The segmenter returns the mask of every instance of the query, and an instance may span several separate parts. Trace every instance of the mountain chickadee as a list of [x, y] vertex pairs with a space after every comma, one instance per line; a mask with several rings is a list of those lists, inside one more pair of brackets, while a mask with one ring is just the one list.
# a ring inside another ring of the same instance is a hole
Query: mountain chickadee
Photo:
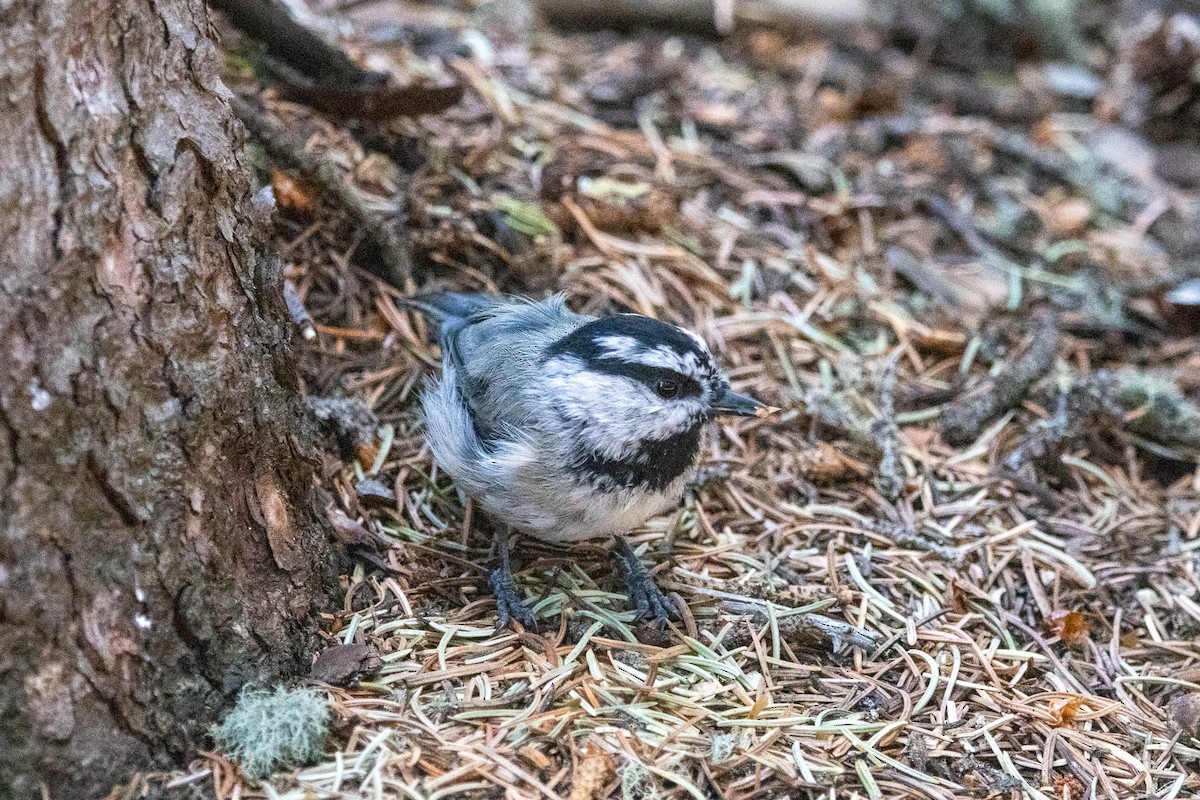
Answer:
[[[410, 299], [411, 305], [438, 323], [444, 375], [428, 386], [422, 400], [429, 443], [436, 463], [495, 520], [539, 539], [558, 544], [614, 534], [618, 562], [639, 618], [654, 618], [661, 626], [674, 611], [622, 535], [679, 502], [698, 452], [702, 425], [716, 415], [752, 416], [770, 411], [755, 399], [733, 392], [720, 375], [705, 341], [687, 330], [633, 313], [597, 318], [571, 312], [560, 295], [542, 301], [435, 292]], [[533, 629], [536, 620], [517, 592], [509, 566], [508, 529], [496, 533], [499, 567], [491, 573], [490, 584], [496, 596], [500, 628], [514, 618]]]

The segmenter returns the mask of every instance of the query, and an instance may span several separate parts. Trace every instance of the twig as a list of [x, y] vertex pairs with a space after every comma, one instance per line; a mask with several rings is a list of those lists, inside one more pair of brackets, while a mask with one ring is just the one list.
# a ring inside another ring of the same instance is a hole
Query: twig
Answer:
[[923, 533], [914, 525], [909, 522], [867, 521], [865, 526], [900, 546], [910, 547], [932, 553], [951, 564], [958, 565], [963, 562], [964, 553], [955, 547], [941, 543]]
[[[865, 650], [874, 646], [877, 637], [874, 633], [834, 618], [813, 613], [781, 617], [777, 619], [780, 635], [789, 640], [797, 640], [801, 644], [811, 647], [828, 646], [835, 654], [844, 651], [847, 647]], [[755, 624], [765, 624], [769, 619], [762, 606], [746, 602], [726, 601], [721, 603], [722, 608], [732, 613], [749, 615]], [[743, 646], [736, 631], [726, 641], [727, 646], [734, 647]]]
[[332, 162], [315, 157], [306, 152], [303, 141], [270, 122], [262, 112], [243, 99], [236, 97], [230, 100], [232, 109], [253, 136], [259, 139], [274, 158], [304, 174], [320, 191], [327, 201], [340, 207], [349, 215], [353, 224], [362, 230], [378, 250], [378, 259], [381, 263], [368, 265], [373, 273], [403, 291], [411, 291], [411, 257], [403, 235], [404, 227], [402, 218], [391, 222], [381, 219], [366, 208]]
[[781, 26], [837, 28], [858, 24], [866, 20], [870, 6], [865, 0], [843, 0], [837, 3], [828, 3], [821, 0], [744, 0], [736, 3], [717, 0], [594, 0], [585, 4], [568, 0], [537, 0], [535, 4], [550, 22], [568, 27], [589, 29], [649, 27], [653, 29], [705, 34], [729, 34], [738, 22], [764, 23]]
[[963, 400], [947, 408], [943, 415], [943, 432], [948, 443], [958, 446], [967, 444], [978, 437], [983, 428], [988, 422], [1016, 405], [1031, 385], [1052, 367], [1061, 335], [1053, 313], [1047, 312], [1038, 315], [1030, 344], [1022, 356], [1001, 370], [984, 390], [974, 397]]
[[295, 284], [290, 280], [285, 280], [283, 290], [285, 302], [293, 323], [300, 329], [305, 339], [311, 339], [316, 336], [316, 332], [313, 318], [306, 308]]
[[879, 380], [879, 418], [873, 426], [880, 453], [880, 459], [875, 478], [875, 485], [882, 495], [890, 500], [896, 500], [906, 483], [900, 456], [901, 444], [895, 418], [895, 403], [896, 373], [899, 350], [885, 362]]

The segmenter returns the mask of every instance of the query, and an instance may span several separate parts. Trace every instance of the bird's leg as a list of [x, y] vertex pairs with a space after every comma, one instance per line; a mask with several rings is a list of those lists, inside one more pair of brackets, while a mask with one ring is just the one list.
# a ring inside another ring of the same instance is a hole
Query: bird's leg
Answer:
[[660, 628], [664, 628], [669, 619], [679, 619], [678, 610], [657, 585], [652, 575], [641, 563], [625, 537], [617, 535], [614, 554], [625, 581], [627, 595], [637, 611], [637, 619], [652, 619]]
[[519, 595], [510, 566], [509, 533], [508, 527], [503, 527], [494, 532], [493, 547], [498, 556], [499, 565], [490, 573], [489, 584], [496, 600], [498, 617], [497, 628], [502, 629], [509, 627], [511, 621], [519, 621], [526, 629], [533, 630], [537, 628], [536, 620], [530, 608]]

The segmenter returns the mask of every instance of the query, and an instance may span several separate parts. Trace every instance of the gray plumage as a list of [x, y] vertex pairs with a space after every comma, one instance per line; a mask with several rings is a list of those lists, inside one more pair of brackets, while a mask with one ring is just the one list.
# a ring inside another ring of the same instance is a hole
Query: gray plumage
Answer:
[[437, 465], [497, 520], [545, 541], [564, 542], [627, 532], [679, 502], [698, 449], [699, 428], [716, 413], [751, 413], [762, 406], [729, 390], [702, 340], [687, 331], [632, 314], [599, 320], [570, 311], [560, 295], [540, 302], [473, 295], [432, 294], [414, 298], [411, 303], [439, 323], [439, 338], [443, 351], [443, 375], [428, 386], [422, 400], [429, 442]]

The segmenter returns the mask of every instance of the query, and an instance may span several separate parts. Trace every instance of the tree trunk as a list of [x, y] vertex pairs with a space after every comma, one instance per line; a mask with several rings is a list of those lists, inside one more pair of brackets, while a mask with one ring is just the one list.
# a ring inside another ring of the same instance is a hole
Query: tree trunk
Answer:
[[137, 769], [160, 767], [204, 742], [209, 727], [237, 688], [249, 680], [271, 680], [307, 668], [316, 615], [333, 583], [322, 512], [314, 501], [310, 422], [305, 417], [291, 360], [277, 265], [255, 254], [256, 229], [239, 125], [231, 119], [203, 0], [0, 0], [0, 791], [6, 797], [96, 798]]

